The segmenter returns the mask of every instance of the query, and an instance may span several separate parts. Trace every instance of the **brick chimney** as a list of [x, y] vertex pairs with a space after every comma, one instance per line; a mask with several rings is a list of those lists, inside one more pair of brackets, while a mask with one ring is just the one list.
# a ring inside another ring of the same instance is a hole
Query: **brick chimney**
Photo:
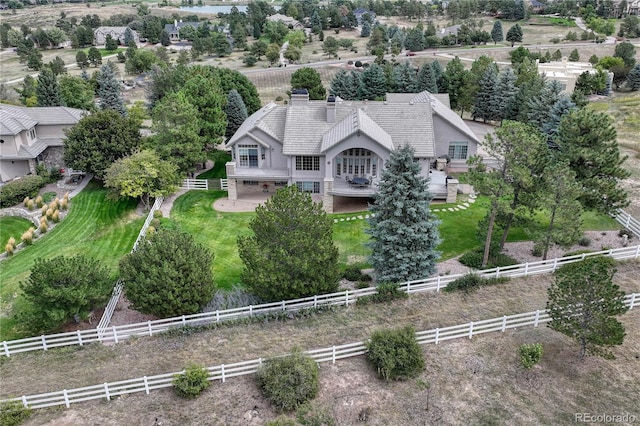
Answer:
[[304, 105], [308, 104], [309, 100], [309, 95], [308, 90], [303, 88], [304, 89], [293, 89], [291, 95], [290, 105]]
[[327, 98], [326, 117], [328, 123], [335, 123], [336, 117], [336, 99], [335, 95], [332, 94]]

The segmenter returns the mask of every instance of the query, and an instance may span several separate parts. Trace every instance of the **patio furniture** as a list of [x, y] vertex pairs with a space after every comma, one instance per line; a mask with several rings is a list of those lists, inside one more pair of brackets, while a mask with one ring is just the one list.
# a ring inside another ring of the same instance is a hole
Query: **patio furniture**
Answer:
[[369, 186], [370, 182], [369, 180], [363, 177], [354, 177], [351, 181], [351, 186], [358, 187], [365, 187]]

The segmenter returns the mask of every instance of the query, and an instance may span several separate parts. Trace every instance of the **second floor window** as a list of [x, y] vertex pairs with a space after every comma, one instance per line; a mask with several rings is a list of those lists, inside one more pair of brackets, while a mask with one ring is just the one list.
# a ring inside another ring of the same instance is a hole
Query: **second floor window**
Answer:
[[301, 171], [320, 171], [320, 158], [317, 156], [296, 156], [296, 162], [295, 169]]
[[238, 148], [239, 167], [258, 167], [258, 147], [249, 145], [240, 145]]

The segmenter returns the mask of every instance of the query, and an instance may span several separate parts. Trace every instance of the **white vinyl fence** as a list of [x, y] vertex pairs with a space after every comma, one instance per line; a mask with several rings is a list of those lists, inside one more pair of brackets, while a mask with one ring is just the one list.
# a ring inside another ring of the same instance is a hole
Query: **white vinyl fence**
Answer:
[[[111, 321], [114, 312], [117, 304], [122, 292], [124, 283], [120, 278], [116, 283], [112, 292], [112, 295], [97, 326], [97, 330], [102, 330], [108, 326]], [[163, 202], [163, 197], [158, 197], [151, 208], [134, 244], [132, 251], [136, 250], [139, 243], [146, 234], [147, 229], [154, 217], [155, 211], [159, 210]]]
[[226, 179], [206, 180], [208, 179], [184, 179], [179, 189], [194, 190], [219, 190], [228, 191], [228, 180]]
[[[331, 306], [354, 305], [359, 297], [376, 294], [376, 286], [364, 289], [352, 290], [298, 299], [182, 316], [138, 323], [107, 327], [93, 330], [84, 330], [1, 342], [0, 352], [7, 357], [13, 354], [56, 347], [87, 344], [93, 342], [116, 343], [133, 336], [152, 336], [172, 328], [188, 326], [196, 326], [270, 314], [277, 314]], [[636, 246], [583, 254], [492, 269], [476, 272], [483, 277], [519, 277], [551, 273], [561, 266], [595, 256], [608, 256], [617, 260], [636, 259], [640, 258], [640, 246]], [[465, 274], [441, 276], [408, 282], [399, 286], [400, 290], [409, 294], [427, 291], [438, 291]]]
[[631, 231], [636, 237], [640, 238], [640, 221], [629, 214], [623, 210], [619, 210], [614, 218], [619, 223], [624, 226], [627, 230]]
[[[153, 390], [171, 387], [174, 375], [183, 372], [176, 372], [90, 386], [81, 388], [53, 392], [10, 399], [9, 401], [20, 401], [25, 407], [34, 408], [41, 408], [64, 405], [68, 408], [73, 403], [98, 399], [104, 399], [108, 401], [115, 397], [127, 394], [144, 392], [148, 394]], [[506, 316], [458, 325], [417, 332], [416, 337], [419, 344], [437, 344], [443, 341], [464, 337], [469, 338], [481, 334], [528, 326], [537, 326], [549, 322], [550, 318], [544, 309], [537, 311]], [[343, 345], [306, 351], [317, 363], [330, 362], [335, 363], [337, 360], [365, 354], [367, 350], [364, 342], [357, 342]], [[207, 368], [210, 381], [219, 380], [223, 382], [230, 378], [255, 373], [264, 360], [260, 358], [252, 360], [214, 366]], [[625, 304], [631, 309], [638, 304], [640, 293], [634, 293], [625, 296]]]

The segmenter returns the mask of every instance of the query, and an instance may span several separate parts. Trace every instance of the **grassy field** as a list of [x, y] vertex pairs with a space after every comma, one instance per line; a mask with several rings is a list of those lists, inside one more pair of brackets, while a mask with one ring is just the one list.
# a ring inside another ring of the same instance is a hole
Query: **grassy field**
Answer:
[[21, 235], [31, 227], [35, 225], [28, 220], [18, 217], [0, 217], [0, 243], [3, 249], [10, 237], [12, 237], [16, 240], [16, 244], [20, 243], [20, 239]]
[[[369, 425], [468, 424], [543, 424], [554, 425], [571, 423], [573, 412], [626, 412], [638, 414], [640, 399], [640, 372], [636, 367], [640, 352], [639, 311], [635, 309], [622, 317], [628, 329], [624, 345], [613, 350], [618, 360], [611, 361], [595, 358], [577, 362], [578, 345], [545, 327], [527, 327], [466, 339], [460, 339], [422, 347], [428, 368], [420, 377], [404, 382], [382, 383], [362, 356], [332, 364], [322, 364], [320, 393], [313, 403], [316, 407], [328, 407], [329, 415], [340, 425], [357, 424], [357, 416], [366, 406], [371, 408]], [[274, 320], [220, 327], [216, 330], [138, 338], [111, 346], [95, 345], [22, 354], [2, 360], [0, 371], [3, 381], [0, 397], [46, 392], [181, 370], [190, 361], [209, 366], [283, 354], [295, 346], [305, 350], [362, 341], [378, 328], [412, 325], [419, 331], [543, 308], [551, 276], [538, 276], [483, 288], [467, 295], [442, 293], [417, 294], [406, 300], [391, 303], [337, 308], [327, 313], [314, 313], [289, 320]], [[252, 375], [216, 383], [196, 400], [179, 399], [169, 390], [121, 397], [110, 401], [80, 403], [68, 409], [37, 410], [27, 425], [39, 425], [52, 421], [56, 424], [153, 424], [155, 417], [165, 425], [202, 424], [247, 425], [246, 413], [251, 413], [257, 425], [277, 415], [261, 395]], [[527, 373], [520, 367], [517, 355], [518, 345], [540, 341], [544, 346], [544, 355], [539, 365]], [[640, 291], [639, 263], [620, 264], [615, 280], [626, 293]]]
[[2, 285], [0, 289], [0, 340], [16, 338], [13, 329], [15, 322], [13, 313], [20, 308], [23, 301], [19, 294], [19, 283], [27, 278], [32, 264], [37, 259], [48, 259], [59, 256], [72, 256], [81, 254], [98, 259], [113, 272], [114, 280], [116, 276], [116, 269], [119, 259], [131, 249], [145, 219], [135, 214], [136, 200], [113, 202], [106, 199], [107, 191], [93, 182], [72, 200], [70, 211], [65, 219], [50, 232], [39, 238], [33, 245], [2, 262], [0, 270], [0, 281]]

